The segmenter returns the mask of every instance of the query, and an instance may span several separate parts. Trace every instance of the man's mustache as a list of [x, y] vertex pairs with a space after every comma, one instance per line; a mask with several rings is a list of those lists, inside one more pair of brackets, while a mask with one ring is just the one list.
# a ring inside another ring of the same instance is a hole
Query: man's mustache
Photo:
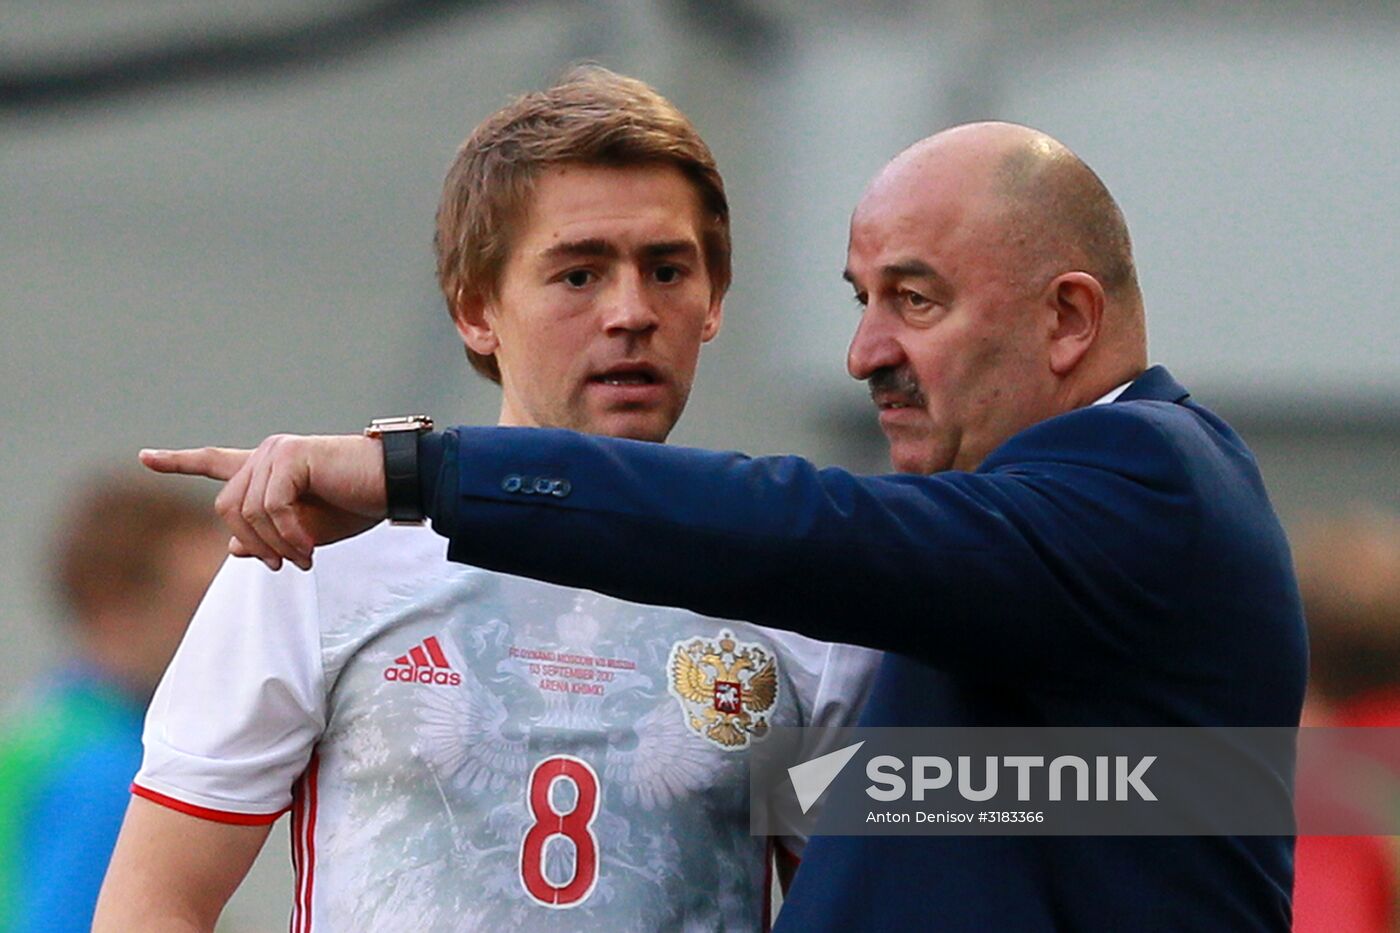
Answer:
[[907, 367], [885, 367], [875, 371], [868, 380], [868, 388], [872, 398], [878, 402], [881, 397], [895, 396], [912, 406], [923, 406], [925, 401], [922, 391], [916, 379]]

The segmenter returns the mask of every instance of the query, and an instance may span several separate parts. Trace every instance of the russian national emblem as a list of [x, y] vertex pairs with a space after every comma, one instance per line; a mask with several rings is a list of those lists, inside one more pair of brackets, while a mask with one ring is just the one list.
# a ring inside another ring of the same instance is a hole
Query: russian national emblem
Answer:
[[674, 644], [669, 657], [669, 690], [679, 701], [690, 729], [726, 751], [738, 751], [766, 735], [769, 728], [769, 717], [776, 703], [779, 689], [775, 657], [757, 643], [739, 643], [727, 629], [714, 641], [698, 638]]

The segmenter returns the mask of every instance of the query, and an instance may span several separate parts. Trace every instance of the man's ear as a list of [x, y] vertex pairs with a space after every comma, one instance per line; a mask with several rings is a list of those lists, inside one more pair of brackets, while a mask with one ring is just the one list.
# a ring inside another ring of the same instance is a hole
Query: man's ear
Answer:
[[719, 296], [711, 299], [702, 328], [701, 337], [702, 342], [708, 342], [718, 334], [722, 323], [723, 315], [723, 297]]
[[1094, 276], [1082, 271], [1074, 271], [1057, 276], [1047, 287], [1046, 299], [1053, 314], [1053, 321], [1049, 345], [1049, 360], [1051, 369], [1056, 375], [1063, 376], [1072, 371], [1080, 362], [1098, 337], [1101, 330], [1106, 301], [1103, 287]]
[[453, 304], [452, 317], [457, 330], [467, 347], [479, 356], [491, 356], [499, 346], [499, 338], [494, 323], [498, 316], [494, 301], [477, 293], [459, 291]]

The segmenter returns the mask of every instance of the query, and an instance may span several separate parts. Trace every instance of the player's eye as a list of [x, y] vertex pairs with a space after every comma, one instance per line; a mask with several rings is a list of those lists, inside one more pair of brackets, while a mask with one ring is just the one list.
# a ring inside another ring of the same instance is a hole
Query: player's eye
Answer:
[[566, 285], [572, 288], [584, 288], [593, 282], [595, 278], [594, 274], [591, 270], [585, 269], [575, 269], [565, 273], [562, 279]]
[[868, 295], [866, 292], [856, 291], [852, 297], [857, 308], [863, 311], [867, 305], [868, 301]]
[[656, 281], [661, 284], [673, 284], [679, 281], [682, 277], [683, 271], [679, 266], [668, 264], [657, 266], [653, 274]]

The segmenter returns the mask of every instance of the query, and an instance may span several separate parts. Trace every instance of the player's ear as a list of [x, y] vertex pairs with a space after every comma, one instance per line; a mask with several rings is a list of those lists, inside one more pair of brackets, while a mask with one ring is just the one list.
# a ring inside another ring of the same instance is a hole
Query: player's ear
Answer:
[[722, 323], [723, 313], [723, 296], [719, 295], [711, 299], [702, 328], [701, 336], [702, 342], [708, 342], [718, 334]]
[[1062, 377], [1075, 368], [1095, 341], [1101, 328], [1106, 300], [1103, 288], [1095, 277], [1086, 272], [1074, 271], [1057, 276], [1047, 287], [1046, 300], [1051, 312], [1051, 328], [1049, 344], [1049, 359], [1051, 371]]
[[478, 355], [487, 356], [494, 354], [499, 345], [499, 339], [494, 324], [499, 313], [494, 300], [478, 293], [459, 290], [452, 305], [452, 316], [457, 330], [467, 347]]

